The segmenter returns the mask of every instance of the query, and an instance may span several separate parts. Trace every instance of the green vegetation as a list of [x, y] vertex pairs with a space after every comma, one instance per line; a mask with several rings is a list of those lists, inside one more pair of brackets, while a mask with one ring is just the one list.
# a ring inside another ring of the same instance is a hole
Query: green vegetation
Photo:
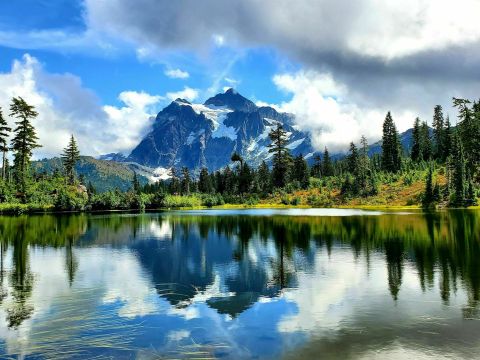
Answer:
[[[272, 169], [264, 162], [256, 169], [250, 167], [237, 152], [232, 155], [233, 168], [228, 167], [211, 173], [204, 167], [198, 175], [190, 173], [189, 168], [171, 169], [171, 179], [150, 184], [125, 164], [99, 161], [89, 157], [81, 157], [73, 134], [61, 158], [31, 162], [32, 151], [39, 146], [32, 121], [38, 113], [21, 98], [13, 98], [9, 114], [17, 119], [10, 147], [7, 140], [11, 131], [0, 110], [0, 150], [3, 154], [2, 175], [0, 182], [0, 212], [17, 214], [27, 212], [64, 211], [138, 210], [168, 208], [190, 208], [239, 205], [250, 206], [372, 207], [439, 206], [463, 207], [476, 205], [480, 180], [480, 104], [463, 99], [453, 99], [459, 114], [458, 125], [452, 129], [449, 118], [444, 119], [441, 106], [434, 107], [433, 131], [418, 118], [414, 121], [412, 150], [408, 155], [402, 147], [392, 115], [388, 111], [383, 125], [382, 154], [369, 156], [367, 139], [362, 136], [359, 147], [353, 141], [345, 158], [333, 161], [326, 147], [322, 156], [315, 155], [311, 168], [301, 154], [293, 159], [287, 146], [288, 136], [280, 124], [270, 132], [271, 145], [269, 151], [272, 155]], [[114, 191], [101, 186], [106, 181], [102, 174], [107, 174], [119, 184]], [[9, 150], [13, 151], [14, 163], [10, 169], [6, 155]], [[84, 173], [94, 174], [86, 184]], [[88, 167], [103, 168], [97, 174]]]

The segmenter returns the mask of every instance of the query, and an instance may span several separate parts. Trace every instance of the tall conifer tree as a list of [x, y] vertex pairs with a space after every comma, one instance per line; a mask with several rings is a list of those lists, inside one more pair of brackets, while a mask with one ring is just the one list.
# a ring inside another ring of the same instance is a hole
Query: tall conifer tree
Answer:
[[11, 129], [8, 125], [7, 121], [6, 120], [3, 116], [2, 110], [0, 106], [0, 150], [2, 153], [2, 179], [6, 179], [6, 155], [9, 149], [8, 144], [8, 140]]
[[17, 98], [13, 98], [10, 107], [10, 115], [16, 118], [16, 127], [14, 130], [14, 138], [12, 139], [11, 148], [14, 153], [14, 167], [15, 177], [19, 187], [19, 191], [25, 196], [27, 181], [30, 174], [30, 160], [34, 149], [42, 146], [38, 144], [38, 138], [34, 127], [31, 122], [34, 119], [39, 115], [35, 110], [34, 106], [27, 104], [23, 98], [19, 97]]
[[[80, 153], [77, 144], [73, 135], [72, 134], [68, 146], [64, 150], [62, 157], [66, 177], [69, 184], [72, 185], [75, 183], [75, 166], [80, 158]], [[136, 173], [135, 176], [136, 178]]]

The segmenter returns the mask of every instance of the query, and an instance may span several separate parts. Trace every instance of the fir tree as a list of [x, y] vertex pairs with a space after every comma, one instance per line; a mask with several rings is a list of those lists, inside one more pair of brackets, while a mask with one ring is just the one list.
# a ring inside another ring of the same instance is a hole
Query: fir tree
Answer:
[[444, 136], [444, 160], [448, 159], [452, 152], [452, 145], [453, 135], [450, 121], [449, 116], [447, 116], [445, 121]]
[[276, 129], [274, 129], [268, 134], [272, 142], [269, 146], [270, 147], [269, 152], [274, 154], [273, 159], [273, 164], [272, 179], [274, 186], [281, 188], [287, 184], [289, 180], [289, 173], [291, 158], [289, 151], [286, 147], [288, 140], [286, 132], [281, 124], [278, 124]]
[[453, 168], [452, 175], [453, 187], [452, 185], [454, 196], [453, 205], [458, 206], [464, 206], [465, 202], [465, 182], [466, 178], [465, 159], [464, 154], [463, 145], [459, 136], [457, 132], [456, 132], [453, 139], [452, 159], [453, 163]]
[[333, 176], [334, 174], [333, 164], [332, 164], [329, 153], [327, 147], [325, 147], [325, 148], [322, 160], [322, 170], [323, 176]]
[[293, 167], [293, 176], [294, 180], [298, 181], [299, 184], [302, 189], [304, 189], [308, 188], [309, 182], [309, 172], [308, 165], [304, 158], [302, 154], [299, 154], [299, 155], [295, 157]]
[[434, 200], [433, 175], [433, 169], [430, 165], [429, 170], [429, 171], [426, 178], [425, 189], [424, 195], [423, 198], [423, 206], [426, 207], [430, 207]]
[[444, 118], [442, 108], [439, 104], [434, 109], [433, 124], [432, 122], [433, 131], [434, 153], [436, 159], [443, 161], [445, 161], [445, 129]]
[[65, 173], [68, 183], [72, 186], [75, 182], [75, 166], [78, 161], [80, 157], [80, 153], [76, 142], [72, 134], [70, 141], [68, 145], [64, 150], [62, 157], [63, 164], [65, 169]]
[[171, 177], [169, 185], [169, 192], [172, 194], [177, 194], [181, 192], [180, 181], [178, 176], [177, 171], [173, 166], [170, 170], [170, 177]]
[[428, 126], [426, 122], [422, 122], [421, 129], [420, 127], [421, 139], [421, 158], [425, 161], [429, 161], [432, 157], [432, 144], [430, 136], [430, 131]]
[[191, 179], [189, 170], [187, 167], [183, 167], [182, 170], [181, 192], [184, 195], [189, 195], [190, 193], [190, 187]]
[[318, 154], [317, 153], [314, 157], [314, 163], [311, 169], [311, 176], [313, 177], [320, 178], [322, 174], [322, 160], [320, 155]]
[[252, 172], [249, 165], [245, 163], [240, 167], [239, 172], [239, 190], [240, 194], [246, 194], [250, 192], [251, 191], [252, 183]]
[[2, 162], [2, 179], [6, 179], [7, 174], [6, 169], [6, 155], [9, 149], [8, 145], [8, 141], [9, 133], [11, 132], [11, 128], [9, 127], [7, 122], [3, 115], [1, 107], [0, 108], [0, 151], [1, 151], [3, 155]]
[[27, 180], [29, 176], [30, 160], [32, 155], [32, 151], [36, 148], [41, 147], [37, 142], [38, 138], [34, 127], [30, 122], [38, 116], [38, 114], [34, 107], [28, 104], [21, 97], [13, 98], [10, 107], [10, 116], [17, 118], [16, 125], [14, 132], [14, 137], [12, 140], [11, 148], [14, 153], [14, 169], [16, 178], [20, 192], [25, 195]]
[[420, 123], [420, 119], [417, 117], [415, 120], [412, 135], [412, 142], [411, 157], [412, 161], [416, 162], [420, 161], [422, 152], [421, 145], [421, 134]]
[[204, 168], [201, 169], [199, 177], [198, 188], [201, 193], [205, 193], [208, 194], [213, 192], [213, 187], [210, 176], [209, 175], [208, 169], [204, 167]]
[[258, 170], [258, 179], [260, 191], [264, 194], [266, 194], [270, 193], [272, 188], [271, 175], [269, 168], [265, 161], [262, 161], [262, 162]]
[[132, 183], [132, 188], [135, 194], [140, 194], [141, 188], [140, 183], [138, 179], [137, 173], [134, 170], [134, 173]]
[[358, 175], [359, 169], [359, 157], [358, 150], [356, 146], [352, 141], [350, 144], [349, 154], [347, 157], [348, 170], [351, 174], [355, 176]]
[[401, 167], [400, 148], [400, 143], [398, 137], [398, 133], [390, 112], [388, 112], [385, 119], [383, 126], [382, 147], [382, 166], [383, 170], [390, 172], [395, 172], [399, 171]]

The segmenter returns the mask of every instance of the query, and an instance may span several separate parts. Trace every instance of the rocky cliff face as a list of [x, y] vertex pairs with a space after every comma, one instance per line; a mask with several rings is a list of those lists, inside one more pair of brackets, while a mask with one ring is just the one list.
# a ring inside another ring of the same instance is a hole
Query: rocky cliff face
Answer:
[[268, 135], [271, 129], [281, 122], [290, 137], [288, 146], [293, 155], [303, 153], [306, 158], [311, 158], [313, 151], [309, 135], [297, 129], [293, 122], [293, 115], [279, 112], [270, 107], [259, 107], [232, 89], [228, 89], [225, 93], [219, 94], [209, 99], [203, 104], [194, 104], [182, 99], [175, 100], [158, 114], [152, 130], [131, 153], [126, 161], [130, 161], [155, 168], [187, 167], [193, 170], [206, 167], [211, 171], [219, 169], [231, 163], [230, 158], [234, 151], [239, 152], [251, 165], [256, 166], [263, 160], [268, 160], [271, 156], [268, 152], [268, 146], [270, 142]]

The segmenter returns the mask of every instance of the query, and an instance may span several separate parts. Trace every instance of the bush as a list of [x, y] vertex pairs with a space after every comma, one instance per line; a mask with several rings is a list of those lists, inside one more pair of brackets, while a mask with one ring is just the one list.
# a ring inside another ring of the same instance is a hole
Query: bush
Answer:
[[88, 195], [85, 193], [79, 192], [75, 187], [71, 187], [66, 189], [64, 188], [60, 189], [54, 201], [54, 206], [56, 210], [65, 211], [79, 211], [84, 210], [88, 200]]

